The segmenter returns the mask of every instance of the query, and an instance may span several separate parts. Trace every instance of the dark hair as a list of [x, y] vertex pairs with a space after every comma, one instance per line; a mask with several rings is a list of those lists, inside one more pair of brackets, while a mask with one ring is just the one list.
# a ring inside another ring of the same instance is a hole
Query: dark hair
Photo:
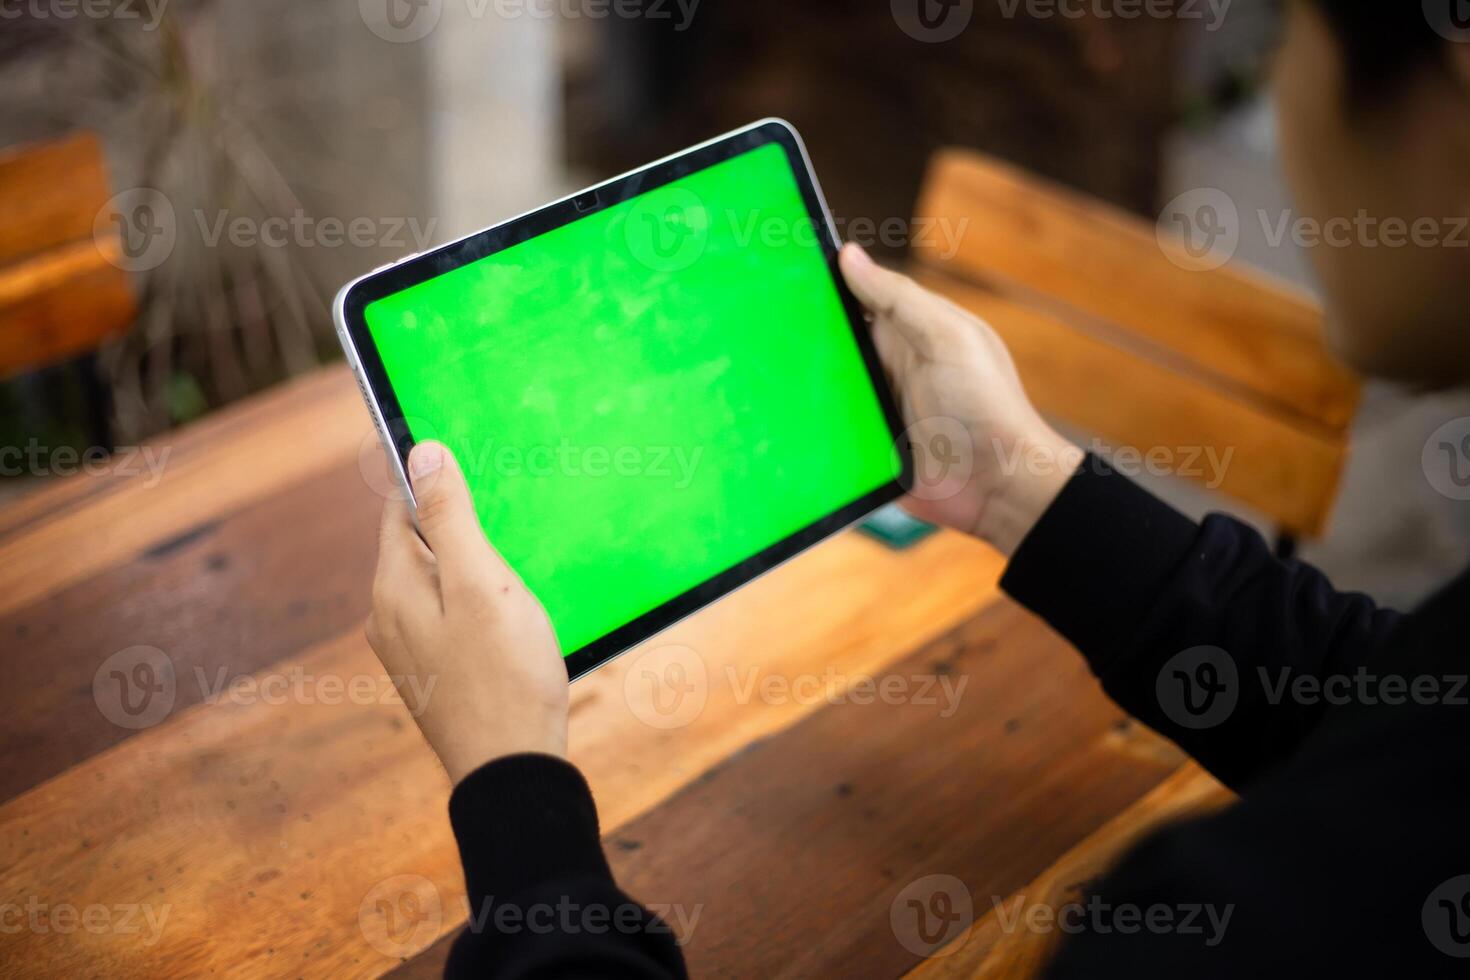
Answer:
[[1342, 42], [1349, 74], [1350, 93], [1355, 102], [1369, 101], [1390, 94], [1417, 70], [1438, 62], [1447, 38], [1437, 31], [1430, 18], [1437, 15], [1443, 25], [1450, 26], [1453, 5], [1463, 0], [1435, 0], [1434, 7], [1412, 0], [1314, 0]]

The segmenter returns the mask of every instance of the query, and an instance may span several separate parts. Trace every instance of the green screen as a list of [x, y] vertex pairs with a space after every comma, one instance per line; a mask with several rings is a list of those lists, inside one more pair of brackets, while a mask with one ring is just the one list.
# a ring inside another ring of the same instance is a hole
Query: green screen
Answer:
[[565, 654], [569, 654], [897, 478], [900, 461], [786, 155], [780, 144], [769, 144], [366, 306], [365, 318], [414, 439], [441, 439], [455, 454], [467, 476], [485, 534], [546, 607]]

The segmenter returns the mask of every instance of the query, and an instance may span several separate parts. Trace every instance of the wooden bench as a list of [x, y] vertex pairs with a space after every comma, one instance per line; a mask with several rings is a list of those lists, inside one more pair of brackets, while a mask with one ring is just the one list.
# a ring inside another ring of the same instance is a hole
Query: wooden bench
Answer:
[[105, 448], [110, 448], [107, 393], [97, 374], [95, 352], [102, 343], [129, 329], [136, 312], [128, 275], [116, 261], [121, 252], [121, 234], [104, 212], [112, 196], [100, 141], [90, 133], [78, 133], [56, 141], [15, 148], [0, 154], [0, 266], [0, 380], [59, 363], [74, 361], [90, 402], [92, 436]]
[[977, 153], [954, 150], [938, 154], [930, 168], [917, 208], [921, 222], [943, 221], [959, 243], [954, 255], [927, 246], [911, 252], [917, 279], [985, 318], [1006, 339], [1030, 396], [1043, 412], [1121, 447], [1161, 450], [1179, 463], [1179, 475], [1204, 479], [1208, 468], [1182, 466], [1191, 451], [1208, 451], [1227, 463], [1217, 489], [1276, 522], [1284, 537], [1320, 535], [1326, 526], [1348, 449], [1348, 431], [1359, 397], [1360, 382], [1332, 359], [1324, 344], [1321, 311], [1307, 297], [1235, 263], [1200, 272], [1179, 245], [1162, 241], [1153, 226], [1129, 214], [1045, 183]]

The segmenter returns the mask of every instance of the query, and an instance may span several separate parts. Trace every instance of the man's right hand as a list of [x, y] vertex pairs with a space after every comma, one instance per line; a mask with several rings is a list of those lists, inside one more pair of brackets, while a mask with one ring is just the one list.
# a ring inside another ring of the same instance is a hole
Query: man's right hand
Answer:
[[859, 246], [847, 245], [840, 255], [841, 270], [852, 291], [871, 313], [874, 341], [901, 403], [916, 466], [915, 484], [902, 506], [916, 517], [979, 536], [1009, 557], [1074, 474], [1084, 455], [1047, 425], [1028, 400], [1003, 340], [983, 321], [903, 275], [878, 266]]

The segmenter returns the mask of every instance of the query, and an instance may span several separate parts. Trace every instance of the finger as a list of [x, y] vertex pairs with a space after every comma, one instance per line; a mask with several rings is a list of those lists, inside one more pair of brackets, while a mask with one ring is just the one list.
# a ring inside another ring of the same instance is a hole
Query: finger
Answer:
[[441, 582], [445, 588], [466, 583], [482, 582], [489, 577], [497, 577], [505, 568], [504, 563], [488, 543], [479, 522], [468, 487], [456, 460], [446, 447], [436, 442], [423, 442], [414, 447], [409, 460], [409, 472], [416, 505], [418, 524], [425, 542], [437, 560]]
[[419, 574], [431, 570], [435, 562], [433, 555], [415, 530], [412, 515], [407, 502], [403, 500], [392, 499], [386, 500], [380, 524], [378, 570], [379, 574]]
[[913, 347], [893, 325], [885, 320], [877, 320], [872, 325], [871, 334], [882, 365], [889, 380], [902, 395], [903, 384], [913, 363], [914, 352]]
[[415, 531], [407, 502], [400, 500], [389, 500], [385, 504], [379, 535], [379, 557], [374, 583], [374, 604], [381, 617], [397, 620], [406, 613], [416, 618], [420, 611], [431, 613], [442, 612], [434, 557]]
[[964, 319], [968, 316], [945, 299], [926, 289], [909, 277], [879, 266], [860, 246], [850, 244], [845, 246], [840, 256], [840, 264], [846, 281], [861, 303], [878, 318], [892, 323], [920, 354], [927, 357], [934, 353], [936, 337], [952, 330], [957, 318]]

